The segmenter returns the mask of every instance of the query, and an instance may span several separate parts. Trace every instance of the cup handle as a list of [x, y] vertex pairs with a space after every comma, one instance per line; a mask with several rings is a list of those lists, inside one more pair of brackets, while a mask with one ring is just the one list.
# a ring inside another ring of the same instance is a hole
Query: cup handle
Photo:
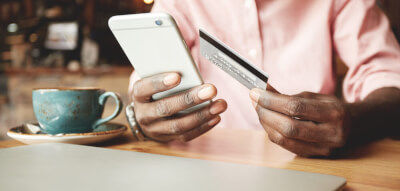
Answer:
[[116, 107], [115, 111], [109, 116], [104, 118], [98, 119], [95, 123], [92, 128], [94, 129], [100, 125], [109, 121], [113, 119], [120, 114], [121, 111], [123, 107], [123, 104], [119, 95], [119, 94], [112, 92], [106, 92], [99, 96], [99, 104], [103, 106], [106, 102], [108, 97], [110, 97], [114, 98], [115, 101], [117, 106]]

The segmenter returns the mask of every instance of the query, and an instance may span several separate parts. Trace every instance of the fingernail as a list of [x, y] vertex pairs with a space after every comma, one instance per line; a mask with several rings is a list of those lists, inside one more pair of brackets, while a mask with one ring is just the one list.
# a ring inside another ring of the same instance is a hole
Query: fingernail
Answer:
[[257, 107], [257, 103], [253, 101], [252, 100], [252, 104], [255, 109]]
[[166, 86], [170, 86], [171, 85], [176, 84], [179, 79], [178, 75], [176, 74], [170, 74], [166, 76], [165, 76], [163, 80], [163, 82]]
[[258, 102], [260, 95], [260, 94], [257, 89], [255, 89], [255, 88], [251, 90], [250, 93], [250, 97], [254, 102], [258, 103]]
[[217, 114], [218, 114], [224, 111], [225, 109], [224, 104], [220, 103], [214, 103], [209, 110], [210, 113], [214, 115]]
[[215, 117], [208, 122], [209, 127], [210, 126], [213, 126], [219, 122], [220, 118], [221, 117], [217, 116]]
[[198, 97], [203, 100], [209, 99], [210, 98], [214, 96], [214, 91], [212, 87], [208, 85], [208, 86], [202, 88], [198, 93]]

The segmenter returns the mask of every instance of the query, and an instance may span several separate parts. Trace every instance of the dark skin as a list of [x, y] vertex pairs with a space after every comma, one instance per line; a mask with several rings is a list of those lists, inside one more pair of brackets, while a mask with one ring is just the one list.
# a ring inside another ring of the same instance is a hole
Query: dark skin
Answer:
[[362, 101], [354, 103], [347, 103], [338, 99], [334, 96], [305, 92], [292, 96], [284, 95], [271, 91], [267, 91], [259, 89], [254, 89], [249, 93], [259, 117], [261, 123], [268, 135], [271, 141], [301, 156], [307, 157], [320, 156], [331, 156], [338, 148], [342, 148], [347, 144], [379, 137], [399, 134], [400, 120], [400, 89], [388, 87], [376, 90], [370, 94]]
[[135, 105], [134, 109], [136, 115], [136, 119], [145, 135], [153, 140], [161, 142], [167, 142], [175, 140], [184, 141], [189, 141], [203, 134], [211, 129], [220, 122], [220, 114], [226, 110], [227, 106], [226, 101], [221, 99], [213, 101], [207, 106], [201, 109], [186, 115], [177, 115], [177, 113], [193, 106], [207, 101], [211, 101], [217, 94], [216, 88], [210, 84], [205, 84], [193, 88], [187, 91], [165, 98], [158, 100], [153, 100], [151, 95], [170, 89], [179, 85], [181, 79], [179, 73], [163, 73], [144, 78], [136, 82], [133, 87], [133, 92], [132, 99]]
[[[305, 157], [322, 156], [330, 156], [339, 148], [344, 148], [348, 143], [366, 140], [389, 135], [399, 135], [400, 119], [400, 90], [396, 88], [381, 88], [371, 93], [362, 101], [354, 103], [347, 103], [333, 96], [306, 92], [291, 96], [280, 94], [272, 89], [265, 90], [257, 89], [251, 90], [250, 96], [253, 101], [261, 124], [272, 141], [288, 150]], [[211, 84], [205, 84], [167, 98], [152, 100], [152, 95], [175, 87], [180, 83], [180, 76], [176, 73], [163, 73], [138, 80], [134, 85], [132, 99], [135, 105], [136, 118], [144, 134], [151, 139], [161, 142], [167, 142], [175, 140], [184, 141], [189, 141], [207, 132], [220, 122], [220, 114], [226, 110], [227, 106], [226, 101], [221, 99], [213, 101], [207, 106], [197, 111], [184, 115], [175, 115], [179, 112], [206, 101], [211, 101], [217, 94], [216, 88]]]

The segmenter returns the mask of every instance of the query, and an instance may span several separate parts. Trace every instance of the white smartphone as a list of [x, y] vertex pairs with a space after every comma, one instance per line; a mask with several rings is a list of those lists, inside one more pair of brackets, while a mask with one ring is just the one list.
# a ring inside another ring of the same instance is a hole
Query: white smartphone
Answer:
[[[181, 82], [178, 86], [166, 91], [158, 93], [153, 95], [153, 99], [156, 100], [184, 91], [196, 86], [203, 84], [203, 81], [195, 63], [179, 30], [175, 21], [171, 15], [164, 13], [145, 13], [143, 14], [120, 15], [111, 17], [108, 22], [109, 27], [136, 71], [141, 78], [146, 77], [165, 72], [177, 72], [181, 74]], [[196, 106], [184, 111], [184, 113], [198, 109], [209, 102]]]

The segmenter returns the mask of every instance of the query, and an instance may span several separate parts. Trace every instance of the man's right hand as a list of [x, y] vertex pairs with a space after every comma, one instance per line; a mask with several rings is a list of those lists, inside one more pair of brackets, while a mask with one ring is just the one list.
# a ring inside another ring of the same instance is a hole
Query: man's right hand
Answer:
[[212, 102], [207, 106], [188, 114], [176, 116], [174, 114], [201, 103], [210, 100], [216, 96], [217, 92], [215, 86], [208, 84], [204, 84], [193, 88], [187, 91], [168, 97], [158, 100], [152, 100], [152, 95], [156, 93], [168, 90], [179, 85], [181, 77], [178, 73], [164, 73], [141, 79], [134, 83], [133, 88], [133, 93], [132, 98], [134, 103], [135, 117], [145, 135], [157, 141], [164, 142], [168, 142], [174, 140], [189, 141], [203, 134], [220, 122], [220, 118], [219, 114], [225, 111], [227, 107], [226, 101], [221, 99]]

